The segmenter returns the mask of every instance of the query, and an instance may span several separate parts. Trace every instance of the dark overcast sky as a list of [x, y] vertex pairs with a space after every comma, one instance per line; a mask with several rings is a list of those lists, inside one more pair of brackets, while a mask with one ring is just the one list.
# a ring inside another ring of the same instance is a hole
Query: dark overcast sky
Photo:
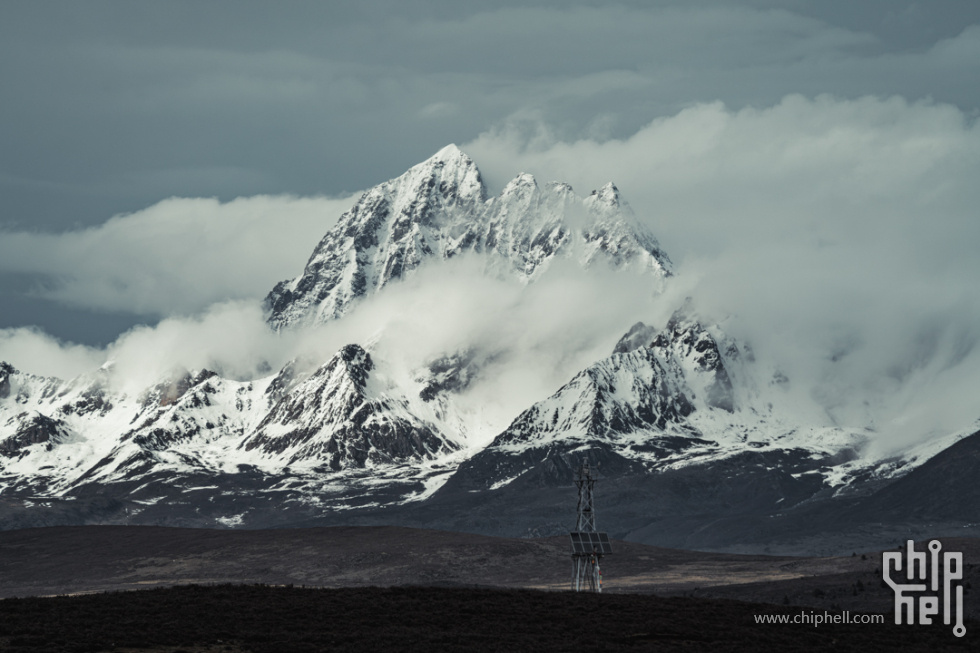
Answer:
[[[0, 12], [0, 240], [39, 231], [53, 235], [103, 224], [113, 215], [139, 211], [169, 197], [215, 197], [223, 201], [260, 194], [345, 196], [396, 175], [450, 142], [473, 143], [483, 134], [532, 119], [560, 141], [627, 139], [658, 118], [674, 116], [695, 103], [721, 101], [729, 111], [776, 106], [788, 94], [855, 99], [868, 95], [951, 105], [974, 121], [980, 101], [980, 5], [976, 0], [838, 0], [631, 2], [479, 2], [401, 0], [389, 2], [3, 1]], [[166, 314], [165, 307], [72, 299], [55, 292], [72, 272], [61, 267], [46, 276], [39, 252], [33, 265], [0, 261], [0, 328], [36, 324], [61, 338], [103, 344], [132, 323]]]

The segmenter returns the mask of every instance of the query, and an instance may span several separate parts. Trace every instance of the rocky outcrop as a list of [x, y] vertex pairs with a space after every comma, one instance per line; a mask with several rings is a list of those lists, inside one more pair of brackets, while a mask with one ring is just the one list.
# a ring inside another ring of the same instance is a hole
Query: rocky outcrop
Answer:
[[0, 455], [8, 457], [15, 457], [22, 453], [24, 449], [33, 445], [44, 444], [46, 449], [50, 450], [53, 446], [68, 438], [69, 432], [63, 420], [53, 419], [39, 413], [29, 415], [23, 415], [18, 428], [14, 435], [0, 441]]
[[4, 399], [10, 396], [11, 392], [11, 386], [10, 377], [17, 373], [17, 370], [11, 365], [3, 361], [0, 361], [0, 399]]

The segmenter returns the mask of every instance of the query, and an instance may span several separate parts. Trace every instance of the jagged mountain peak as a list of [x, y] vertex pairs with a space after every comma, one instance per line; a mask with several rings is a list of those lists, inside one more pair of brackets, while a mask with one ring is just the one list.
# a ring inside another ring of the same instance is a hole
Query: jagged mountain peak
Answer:
[[537, 188], [538, 186], [537, 180], [533, 174], [525, 172], [521, 172], [506, 184], [500, 196], [507, 196], [515, 192], [519, 189], [526, 188]]
[[684, 305], [673, 312], [664, 329], [659, 330], [642, 322], [635, 323], [617, 343], [613, 350], [614, 354], [626, 353], [643, 348], [648, 348], [661, 352], [661, 357], [686, 370], [687, 382], [695, 387], [697, 393], [702, 395], [707, 406], [733, 412], [735, 408], [735, 395], [730, 373], [722, 354], [723, 348], [730, 359], [739, 357], [739, 346], [719, 332], [715, 335], [700, 320], [691, 302], [687, 301]]
[[184, 370], [172, 373], [165, 379], [143, 392], [138, 399], [143, 408], [153, 405], [164, 407], [174, 404], [192, 388], [217, 375], [215, 372], [205, 369], [197, 371]]
[[320, 241], [300, 277], [277, 284], [265, 300], [270, 312], [269, 323], [276, 328], [299, 323], [321, 323], [343, 315], [353, 301], [380, 289], [393, 280], [401, 278], [432, 256], [448, 257], [465, 246], [469, 222], [481, 211], [486, 199], [486, 190], [475, 162], [452, 144], [397, 177], [369, 189]]
[[345, 346], [307, 378], [282, 394], [253, 432], [239, 447], [269, 459], [286, 458], [290, 464], [323, 465], [334, 471], [343, 469], [430, 459], [457, 450], [459, 445], [444, 438], [435, 426], [412, 414], [403, 398], [379, 391], [378, 384], [370, 381], [376, 369], [369, 353], [358, 344]]
[[670, 274], [670, 261], [653, 235], [635, 219], [614, 184], [609, 183], [584, 200], [578, 199], [568, 184], [554, 182], [541, 186], [528, 172], [517, 175], [498, 196], [488, 199], [477, 165], [453, 144], [404, 173], [367, 191], [319, 242], [300, 277], [277, 284], [267, 298], [270, 324], [276, 328], [300, 324], [319, 324], [342, 316], [355, 301], [382, 289], [391, 281], [406, 277], [426, 261], [448, 259], [468, 251], [487, 258], [487, 270], [529, 281], [539, 276], [556, 256], [577, 258], [585, 268], [602, 258], [614, 267], [631, 268], [662, 278]]
[[620, 191], [613, 182], [609, 182], [600, 188], [592, 191], [589, 196], [585, 201], [587, 205], [597, 205], [618, 208], [621, 206], [621, 200]]
[[655, 328], [641, 321], [634, 324], [624, 336], [622, 336], [613, 349], [614, 354], [630, 352], [642, 347], [648, 346], [653, 340], [657, 332]]
[[461, 155], [466, 156], [455, 143], [450, 143], [443, 147], [429, 158], [432, 159], [444, 160], [457, 157]]
[[474, 161], [454, 144], [450, 144], [426, 160], [412, 167], [401, 176], [384, 183], [368, 192], [383, 188], [388, 191], [404, 195], [407, 191], [412, 200], [427, 200], [431, 202], [439, 200], [453, 204], [466, 205], [484, 201], [486, 197], [486, 189], [480, 172]]
[[453, 164], [473, 165], [469, 156], [465, 153], [454, 143], [450, 143], [439, 150], [419, 165], [424, 165], [431, 162], [441, 162]]
[[570, 184], [560, 181], [551, 181], [546, 184], [546, 186], [553, 194], [565, 197], [574, 197], [574, 189]]
[[679, 434], [698, 439], [701, 430], [688, 418], [697, 411], [734, 413], [734, 394], [730, 376], [719, 347], [719, 339], [727, 343], [720, 331], [715, 335], [702, 324], [689, 302], [672, 314], [665, 328], [659, 329], [637, 321], [619, 341], [611, 356], [595, 363], [579, 373], [553, 395], [522, 413], [490, 447], [543, 446], [559, 441], [580, 441], [586, 438], [599, 441], [620, 442], [640, 434], [638, 450], [660, 451], [660, 446], [669, 441], [668, 449], [689, 446], [674, 438]]
[[310, 378], [318, 380], [327, 377], [332, 378], [334, 383], [349, 383], [352, 389], [359, 394], [363, 394], [367, 381], [368, 375], [374, 368], [374, 363], [369, 353], [358, 344], [349, 344], [341, 348], [336, 354], [313, 373]]

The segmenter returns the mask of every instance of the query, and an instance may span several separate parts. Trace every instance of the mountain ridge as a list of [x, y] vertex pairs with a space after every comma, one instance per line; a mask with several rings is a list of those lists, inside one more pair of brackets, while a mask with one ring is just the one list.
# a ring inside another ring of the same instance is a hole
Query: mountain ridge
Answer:
[[[689, 298], [656, 327], [637, 320], [605, 353], [570, 375], [547, 396], [529, 396], [487, 444], [473, 444], [460, 416], [461, 397], [482, 392], [487, 374], [507, 375], [507, 353], [472, 342], [447, 344], [420, 366], [394, 375], [373, 334], [357, 333], [323, 360], [294, 359], [250, 381], [224, 377], [220, 369], [179, 370], [135, 392], [115, 387], [112, 365], [67, 381], [37, 376], [0, 364], [0, 528], [39, 520], [247, 527], [329, 523], [417, 523], [497, 534], [554, 534], [562, 529], [556, 501], [586, 458], [609, 479], [611, 509], [621, 534], [644, 538], [683, 538], [686, 531], [745, 539], [731, 521], [771, 520], [810, 505], [837, 506], [878, 492], [929, 467], [918, 449], [884, 459], [868, 454], [868, 431], [802, 419], [784, 406], [788, 377], [756, 360], [752, 349], [697, 312], [696, 298]], [[276, 285], [267, 297], [268, 327], [281, 333], [341, 321], [357, 304], [420, 271], [466, 255], [480, 262], [484, 275], [518, 282], [522, 289], [564, 269], [555, 261], [567, 261], [588, 273], [603, 266], [638, 280], [656, 302], [672, 273], [669, 257], [611, 182], [580, 199], [566, 183], [541, 184], [523, 172], [490, 198], [475, 163], [455, 146], [448, 146], [400, 176], [370, 188], [316, 245], [301, 275]], [[931, 504], [917, 518], [942, 513]]]

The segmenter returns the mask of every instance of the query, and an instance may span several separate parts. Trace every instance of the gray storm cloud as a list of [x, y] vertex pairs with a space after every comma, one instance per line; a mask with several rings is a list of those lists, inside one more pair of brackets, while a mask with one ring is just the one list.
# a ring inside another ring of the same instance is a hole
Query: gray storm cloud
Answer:
[[865, 0], [667, 0], [609, 3], [540, 1], [469, 3], [423, 0], [356, 3], [291, 3], [289, 8], [227, 1], [135, 5], [112, 1], [87, 4], [54, 0], [45, 3], [5, 2], [0, 10], [0, 69], [5, 91], [0, 115], [0, 222], [56, 230], [102, 222], [109, 215], [145, 207], [168, 195], [217, 195], [224, 199], [259, 193], [342, 194], [397, 174], [448, 142], [469, 141], [489, 126], [520, 110], [538, 111], [566, 139], [591, 136], [625, 138], [657, 116], [668, 117], [694, 103], [720, 100], [734, 108], [771, 106], [789, 93], [931, 97], [969, 111], [980, 105], [977, 81], [980, 5], [960, 0]]

